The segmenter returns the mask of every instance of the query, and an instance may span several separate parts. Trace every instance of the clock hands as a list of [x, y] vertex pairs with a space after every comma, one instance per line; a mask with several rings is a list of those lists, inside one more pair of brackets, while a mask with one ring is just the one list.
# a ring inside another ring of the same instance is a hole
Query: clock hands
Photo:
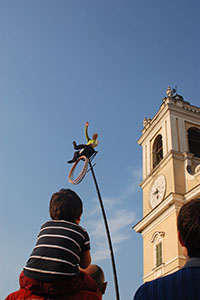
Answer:
[[150, 204], [151, 208], [153, 208], [157, 206], [164, 198], [164, 196], [166, 188], [166, 181], [164, 175], [160, 174], [154, 181], [151, 188], [150, 199]]
[[157, 188], [154, 193], [153, 191], [153, 195], [155, 195], [159, 193], [159, 190]]
[[153, 196], [154, 194], [158, 200], [159, 199], [159, 195], [157, 194], [159, 194], [159, 190], [157, 189], [153, 192]]

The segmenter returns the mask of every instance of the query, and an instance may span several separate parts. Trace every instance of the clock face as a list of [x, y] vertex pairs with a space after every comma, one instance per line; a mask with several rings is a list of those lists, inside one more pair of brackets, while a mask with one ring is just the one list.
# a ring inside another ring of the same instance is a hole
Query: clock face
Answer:
[[153, 208], [157, 206], [163, 199], [165, 194], [166, 186], [166, 181], [164, 175], [159, 175], [155, 180], [151, 188], [150, 193], [150, 202], [151, 208]]

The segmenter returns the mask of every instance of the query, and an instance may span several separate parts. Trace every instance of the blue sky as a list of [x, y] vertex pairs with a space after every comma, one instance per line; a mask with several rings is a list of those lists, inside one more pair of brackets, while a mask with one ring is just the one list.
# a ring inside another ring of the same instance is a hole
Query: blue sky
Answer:
[[142, 218], [142, 192], [139, 185], [142, 179], [142, 150], [136, 142], [140, 138], [144, 116], [151, 117], [158, 111], [168, 85], [178, 87], [178, 93], [194, 105], [199, 106], [198, 92], [200, 84], [200, 43], [199, 39], [200, 23], [199, 15], [200, 5], [198, 0], [177, 0], [173, 1], [147, 0], [38, 0], [0, 0], [0, 121], [1, 131], [0, 179], [1, 185], [0, 236], [1, 240], [0, 255], [0, 279], [1, 283], [0, 298], [5, 298], [7, 294], [18, 288], [18, 277], [34, 245], [41, 224], [48, 219], [48, 207], [51, 194], [63, 187], [74, 189], [84, 201], [84, 210], [81, 225], [87, 229], [91, 238], [93, 262], [98, 264], [104, 269], [108, 287], [104, 300], [115, 299], [113, 277], [106, 236], [94, 184], [89, 172], [83, 182], [76, 186], [69, 185], [67, 177], [71, 167], [65, 163], [73, 156], [72, 140], [84, 143], [84, 123], [89, 122], [89, 133], [99, 132], [98, 154], [95, 159], [95, 171], [105, 206], [114, 246], [120, 293], [122, 300], [132, 299], [134, 293], [142, 281], [142, 238], [132, 230], [132, 226]]

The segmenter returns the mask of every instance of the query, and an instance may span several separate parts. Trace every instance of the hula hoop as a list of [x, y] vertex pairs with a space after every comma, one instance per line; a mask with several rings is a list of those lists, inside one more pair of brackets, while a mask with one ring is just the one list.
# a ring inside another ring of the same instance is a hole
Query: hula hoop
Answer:
[[[88, 167], [88, 158], [85, 157], [87, 156], [82, 156], [80, 157], [79, 157], [77, 161], [74, 163], [69, 173], [68, 177], [68, 181], [72, 184], [78, 184], [82, 181], [86, 174]], [[84, 165], [82, 169], [82, 170], [78, 176], [78, 177], [73, 180], [73, 175], [76, 167], [80, 160], [84, 160]]]

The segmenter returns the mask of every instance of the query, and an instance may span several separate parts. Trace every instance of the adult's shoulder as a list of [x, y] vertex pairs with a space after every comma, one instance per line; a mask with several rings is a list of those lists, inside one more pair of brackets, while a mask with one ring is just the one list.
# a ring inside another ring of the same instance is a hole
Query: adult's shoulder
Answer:
[[150, 291], [154, 294], [155, 293], [157, 294], [156, 290], [157, 290], [159, 286], [161, 286], [165, 285], [167, 281], [172, 279], [172, 277], [175, 277], [177, 272], [175, 272], [175, 273], [167, 275], [168, 276], [160, 277], [151, 281], [149, 281], [141, 285], [136, 292], [134, 298], [134, 300], [144, 300], [148, 299]]
[[[166, 299], [183, 299], [179, 296], [183, 293], [188, 293], [192, 286], [194, 291], [200, 296], [199, 280], [200, 274], [200, 267], [193, 267], [189, 268], [183, 268], [175, 272], [170, 274], [145, 283], [139, 287], [134, 297], [134, 300]], [[180, 291], [179, 286], [183, 286], [180, 294]], [[200, 299], [200, 298], [190, 298], [193, 299]]]
[[133, 300], [144, 300], [145, 298], [145, 287], [147, 283], [144, 283], [144, 284], [140, 286], [136, 292]]

